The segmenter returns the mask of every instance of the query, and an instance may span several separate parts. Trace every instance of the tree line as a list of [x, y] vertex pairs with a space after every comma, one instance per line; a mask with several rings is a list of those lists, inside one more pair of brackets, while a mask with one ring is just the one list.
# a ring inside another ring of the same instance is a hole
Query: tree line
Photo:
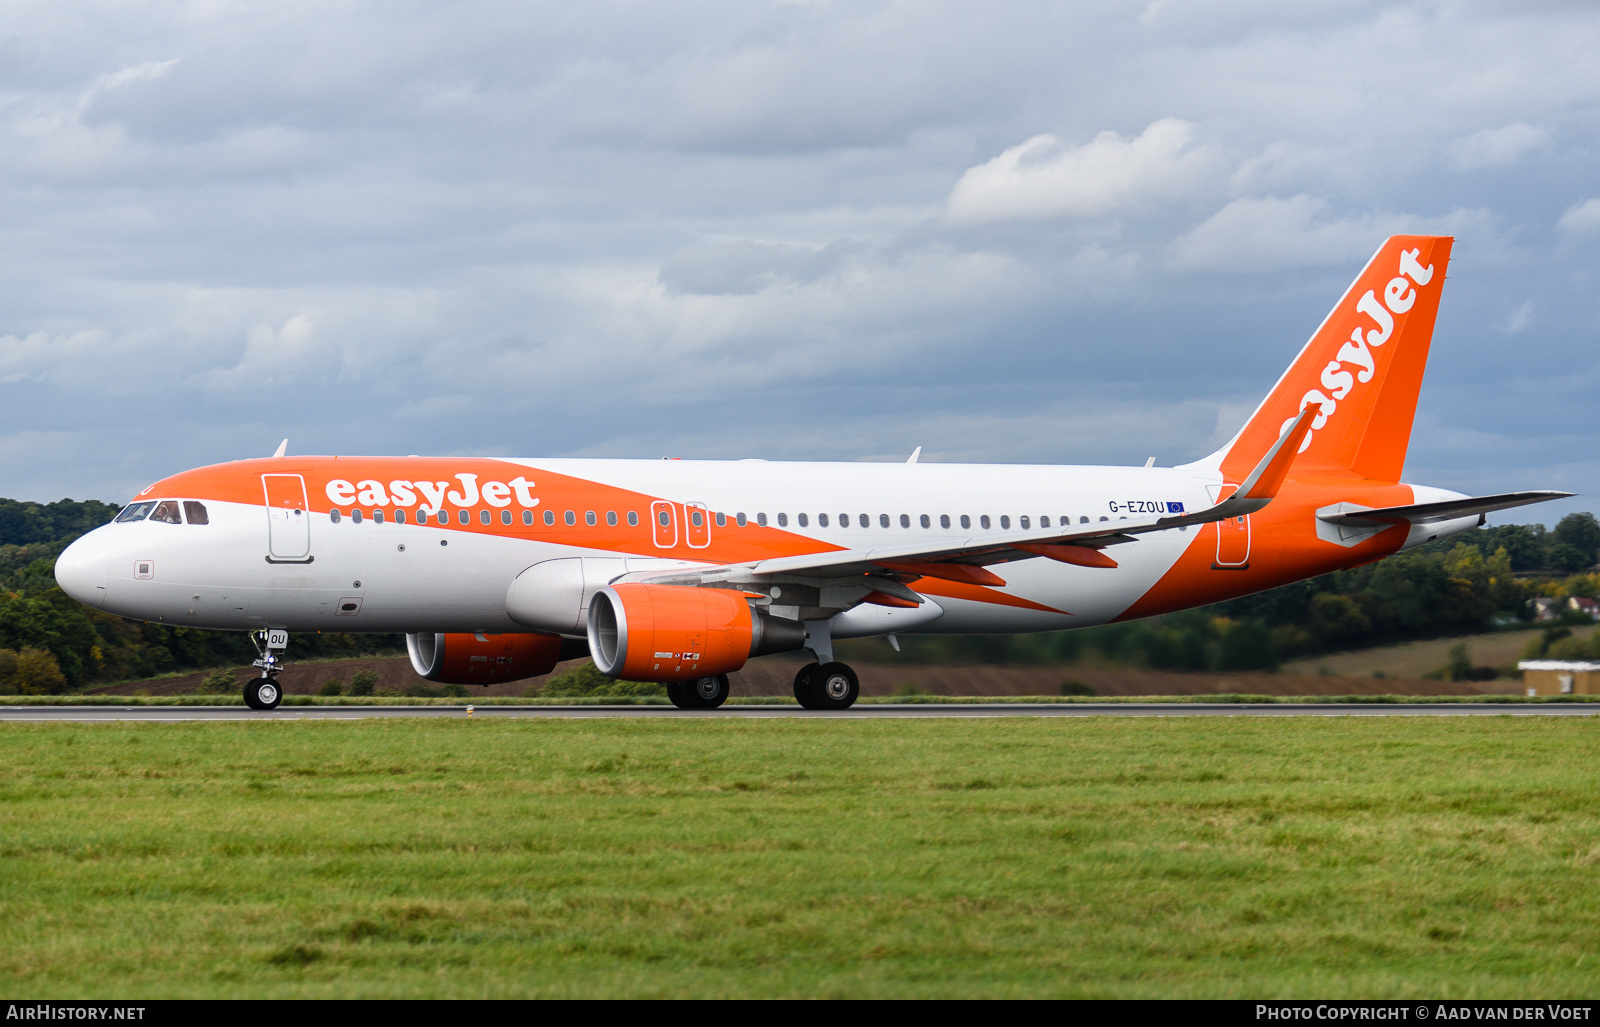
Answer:
[[[1199, 609], [1134, 622], [1073, 631], [1011, 636], [907, 636], [898, 655], [877, 639], [839, 643], [840, 657], [872, 662], [954, 662], [1000, 664], [1053, 664], [1095, 658], [1155, 669], [1192, 670], [1274, 669], [1284, 659], [1408, 640], [1480, 632], [1501, 624], [1531, 621], [1538, 596], [1600, 596], [1600, 524], [1591, 513], [1573, 513], [1548, 530], [1541, 524], [1478, 528], [1389, 559]], [[85, 607], [64, 594], [53, 580], [54, 559], [73, 539], [113, 518], [120, 508], [107, 503], [64, 499], [47, 505], [0, 499], [0, 693], [57, 691], [196, 668], [247, 665], [257, 656], [247, 634], [139, 622]], [[398, 652], [404, 644], [400, 635], [292, 634], [289, 659]]]

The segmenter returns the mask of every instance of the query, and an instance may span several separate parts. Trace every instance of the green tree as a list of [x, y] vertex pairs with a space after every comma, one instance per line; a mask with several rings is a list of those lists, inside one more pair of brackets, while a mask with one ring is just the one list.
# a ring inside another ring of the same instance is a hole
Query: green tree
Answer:
[[348, 694], [352, 696], [368, 696], [373, 694], [378, 680], [378, 675], [370, 670], [361, 670], [356, 672], [352, 676]]
[[13, 675], [13, 679], [22, 694], [53, 694], [65, 691], [67, 682], [53, 654], [46, 650], [32, 647], [25, 647], [18, 654]]
[[1221, 639], [1217, 669], [1227, 671], [1250, 670], [1277, 670], [1279, 662], [1270, 632], [1257, 621], [1242, 621], [1231, 626]]
[[1584, 567], [1593, 566], [1600, 557], [1600, 522], [1590, 512], [1578, 512], [1565, 515], [1551, 533], [1553, 558], [1555, 546], [1563, 545], [1570, 546], [1580, 554], [1583, 562], [1577, 566]]

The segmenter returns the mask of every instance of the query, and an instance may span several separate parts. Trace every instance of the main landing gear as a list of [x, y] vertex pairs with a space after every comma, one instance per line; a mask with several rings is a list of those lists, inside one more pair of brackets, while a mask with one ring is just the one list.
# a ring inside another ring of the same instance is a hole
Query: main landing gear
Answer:
[[846, 664], [840, 662], [811, 663], [801, 668], [794, 679], [794, 695], [801, 706], [808, 709], [827, 710], [843, 710], [851, 707], [859, 696], [859, 681], [854, 671]]
[[730, 687], [728, 675], [712, 675], [690, 681], [666, 683], [668, 698], [679, 709], [713, 709], [722, 706], [728, 698]]
[[266, 631], [250, 633], [250, 638], [257, 648], [260, 656], [252, 665], [262, 669], [262, 676], [246, 683], [244, 690], [244, 699], [247, 706], [257, 710], [271, 710], [278, 707], [282, 698], [282, 690], [276, 679], [282, 665], [281, 654], [287, 647], [288, 633], [282, 629], [271, 629]]

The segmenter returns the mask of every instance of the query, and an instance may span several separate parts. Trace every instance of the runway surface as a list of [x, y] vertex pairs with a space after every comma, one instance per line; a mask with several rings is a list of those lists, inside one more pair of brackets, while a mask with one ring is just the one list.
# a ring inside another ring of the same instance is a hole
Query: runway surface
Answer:
[[[666, 706], [478, 706], [469, 714], [474, 717], [521, 717], [575, 719], [614, 718], [807, 718], [862, 719], [1123, 716], [1127, 717], [1462, 716], [1600, 716], [1600, 704], [1409, 704], [1405, 705], [1259, 704], [1135, 704], [1016, 704], [921, 705], [917, 704], [863, 705], [844, 711], [809, 711], [793, 706], [726, 706], [718, 710], [688, 711]], [[75, 722], [142, 721], [166, 722], [219, 721], [347, 720], [386, 717], [468, 717], [465, 706], [290, 706], [271, 711], [253, 711], [243, 707], [186, 706], [25, 706], [0, 708], [0, 721], [68, 721]]]

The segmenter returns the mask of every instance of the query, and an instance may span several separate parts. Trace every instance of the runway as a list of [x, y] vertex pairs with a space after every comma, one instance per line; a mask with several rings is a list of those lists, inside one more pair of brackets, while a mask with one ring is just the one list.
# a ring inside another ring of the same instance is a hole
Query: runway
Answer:
[[1600, 704], [1336, 704], [1101, 703], [1057, 704], [996, 703], [951, 705], [924, 704], [860, 705], [845, 711], [808, 711], [795, 706], [727, 706], [714, 710], [681, 710], [668, 706], [476, 706], [470, 710], [465, 706], [290, 706], [271, 711], [253, 711], [243, 707], [193, 706], [38, 706], [0, 707], [0, 721], [104, 722], [115, 721], [146, 721], [153, 722], [346, 720], [407, 717], [603, 719], [608, 718], [699, 718], [958, 719], [1010, 717], [1302, 717], [1485, 716], [1600, 716]]

